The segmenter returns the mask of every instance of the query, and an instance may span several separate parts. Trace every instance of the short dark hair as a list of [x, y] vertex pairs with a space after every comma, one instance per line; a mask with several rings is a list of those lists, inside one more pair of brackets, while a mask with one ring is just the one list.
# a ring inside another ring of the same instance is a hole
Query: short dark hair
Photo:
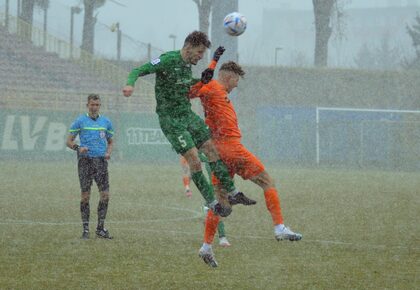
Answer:
[[101, 101], [100, 96], [97, 94], [89, 94], [87, 100], [88, 104], [89, 102], [89, 101], [93, 100], [97, 100]]
[[230, 62], [223, 63], [221, 67], [220, 66], [220, 71], [227, 71], [232, 72], [239, 75], [241, 77], [243, 77], [245, 74], [245, 72], [240, 65], [233, 61], [228, 61]]
[[210, 48], [211, 44], [210, 40], [209, 40], [207, 35], [203, 32], [199, 31], [193, 31], [187, 36], [184, 42], [184, 46], [188, 44], [190, 44], [194, 47], [200, 46], [202, 43], [205, 47]]

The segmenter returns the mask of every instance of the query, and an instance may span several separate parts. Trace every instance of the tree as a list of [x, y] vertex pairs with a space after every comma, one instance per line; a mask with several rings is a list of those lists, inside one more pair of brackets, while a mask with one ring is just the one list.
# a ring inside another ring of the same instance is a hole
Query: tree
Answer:
[[39, 7], [45, 11], [48, 9], [49, 4], [49, 0], [22, 0], [22, 10], [20, 15], [19, 16], [20, 19], [24, 21], [24, 27], [22, 30], [22, 36], [26, 39], [31, 40], [32, 30], [33, 16], [35, 7]]
[[27, 23], [31, 25], [32, 25], [33, 21], [34, 7], [38, 7], [44, 10], [49, 8], [49, 0], [22, 0], [22, 8], [21, 15], [19, 15], [20, 18]]
[[209, 19], [212, 7], [212, 0], [193, 0], [196, 4], [198, 9], [199, 19], [199, 31], [201, 31], [207, 34], [208, 34], [209, 30]]
[[106, 0], [83, 0], [84, 6], [84, 18], [83, 29], [82, 42], [81, 49], [93, 55], [94, 51], [94, 34], [96, 22], [96, 16], [93, 15], [94, 11], [99, 8], [105, 4]]
[[22, 21], [23, 19], [23, 23], [19, 22], [18, 33], [25, 39], [31, 41], [32, 30], [33, 14], [35, 2], [35, 0], [23, 0], [22, 3], [22, 8], [21, 13], [19, 16]]
[[[315, 27], [315, 40], [314, 63], [315, 67], [322, 67], [327, 66], [328, 54], [328, 43], [331, 36], [333, 32], [333, 27], [332, 22], [335, 17], [335, 25], [339, 28], [342, 21], [343, 15], [343, 7], [339, 5], [340, 0], [312, 0], [313, 4], [314, 11]], [[339, 30], [338, 33], [342, 33]]]
[[358, 68], [367, 69], [374, 69], [387, 70], [398, 69], [401, 65], [402, 61], [401, 52], [398, 46], [391, 47], [390, 41], [391, 43], [391, 38], [389, 33], [385, 33], [382, 38], [379, 46], [375, 50], [370, 49], [366, 43], [363, 44], [354, 60]]
[[401, 62], [401, 52], [398, 46], [391, 47], [390, 40], [391, 42], [391, 38], [389, 33], [385, 33], [381, 40], [380, 46], [376, 49], [375, 53], [377, 58], [377, 68], [380, 69], [387, 70], [396, 69], [400, 66]]
[[420, 16], [418, 13], [415, 18], [416, 23], [411, 26], [411, 27], [407, 25], [406, 28], [408, 33], [412, 40], [413, 45], [416, 53], [416, 58], [410, 63], [409, 61], [406, 66], [410, 68], [419, 68], [420, 70]]
[[24, 21], [30, 25], [32, 25], [33, 19], [33, 15], [35, 3], [35, 0], [23, 0], [22, 2], [22, 6], [21, 15], [18, 16]]
[[50, 0], [35, 0], [35, 6], [40, 8], [40, 9], [44, 10], [49, 8]]
[[289, 66], [294, 67], [302, 68], [305, 67], [309, 67], [311, 66], [306, 54], [304, 52], [295, 50], [297, 51], [293, 51], [290, 53], [289, 62]]
[[47, 42], [47, 14], [49, 6], [49, 0], [36, 0], [36, 1], [35, 5], [37, 6], [42, 10], [43, 10], [44, 15], [43, 20], [43, 29], [44, 33], [43, 38], [43, 47], [46, 48]]
[[[213, 0], [194, 0], [192, 1], [196, 3], [198, 9], [199, 23], [199, 31], [206, 33], [208, 36], [209, 32], [210, 20], [210, 16], [212, 8]], [[196, 70], [202, 71], [205, 67], [206, 66], [205, 62], [200, 62]], [[204, 60], [208, 58], [208, 53], [207, 50], [204, 56]]]
[[376, 60], [374, 55], [371, 50], [366, 43], [364, 43], [359, 50], [354, 60], [357, 67], [361, 69], [371, 69], [375, 67], [376, 65]]
[[212, 0], [212, 8], [213, 6], [211, 17], [211, 38], [214, 48], [219, 47], [217, 46], [222, 45], [227, 49], [223, 55], [223, 61], [238, 61], [238, 37], [232, 37], [227, 34], [224, 30], [223, 21], [226, 15], [234, 11], [238, 11], [239, 4], [238, 3], [239, 0]]

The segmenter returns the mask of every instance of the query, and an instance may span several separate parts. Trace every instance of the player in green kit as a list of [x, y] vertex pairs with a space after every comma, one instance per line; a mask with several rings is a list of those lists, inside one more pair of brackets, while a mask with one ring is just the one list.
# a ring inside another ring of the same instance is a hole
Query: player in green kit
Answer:
[[[190, 167], [192, 179], [209, 206], [213, 211], [221, 216], [228, 216], [231, 212], [231, 206], [225, 202], [219, 202], [215, 199], [213, 189], [209, 184], [202, 171], [201, 163], [198, 154], [198, 148], [207, 156], [212, 172], [220, 181], [225, 191], [238, 203], [249, 205], [257, 203], [248, 198], [236, 189], [225, 164], [220, 159], [211, 138], [209, 130], [204, 122], [191, 108], [191, 104], [187, 96], [191, 86], [197, 83], [200, 79], [193, 79], [191, 66], [197, 64], [211, 44], [206, 34], [195, 30], [187, 36], [182, 49], [165, 53], [150, 62], [132, 70], [128, 77], [127, 83], [123, 90], [124, 96], [128, 97], [132, 95], [137, 78], [150, 74], [156, 74], [155, 95], [157, 104], [156, 111], [162, 131], [176, 152], [186, 159]], [[201, 80], [207, 83], [213, 77], [213, 70], [206, 69], [203, 73]], [[219, 47], [214, 54], [213, 60], [217, 62], [224, 51], [224, 47]]]

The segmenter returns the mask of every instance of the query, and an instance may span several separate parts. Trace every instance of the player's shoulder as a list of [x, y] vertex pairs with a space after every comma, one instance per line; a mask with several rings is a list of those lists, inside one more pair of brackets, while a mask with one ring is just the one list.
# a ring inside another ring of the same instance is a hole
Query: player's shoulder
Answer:
[[179, 60], [180, 58], [180, 51], [169, 51], [162, 54], [158, 57], [154, 59], [152, 59], [150, 63], [153, 65], [163, 65], [169, 63], [175, 62]]
[[87, 119], [87, 114], [85, 113], [83, 114], [81, 114], [76, 117], [75, 121], [82, 121]]
[[207, 91], [211, 92], [215, 94], [220, 94], [221, 90], [223, 93], [224, 89], [224, 88], [217, 80], [213, 79], [207, 84], [202, 87]]
[[220, 82], [215, 79], [213, 79], [206, 85], [213, 88], [218, 88], [223, 87]]

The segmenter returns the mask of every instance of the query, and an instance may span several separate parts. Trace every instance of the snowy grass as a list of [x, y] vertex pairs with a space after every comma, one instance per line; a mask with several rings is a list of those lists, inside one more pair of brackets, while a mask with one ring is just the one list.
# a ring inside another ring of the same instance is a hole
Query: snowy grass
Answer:
[[[79, 190], [75, 163], [24, 163], [2, 161], [0, 172], [1, 185], [0, 204], [0, 289], [269, 289], [415, 289], [420, 283], [420, 173], [357, 171], [342, 171], [269, 168], [271, 175], [277, 180], [286, 224], [305, 235], [301, 242], [276, 242], [273, 236], [271, 220], [266, 210], [262, 192], [253, 184], [237, 179], [240, 188], [259, 202], [253, 207], [235, 206], [233, 214], [226, 220], [226, 230], [233, 247], [226, 249], [218, 247], [216, 238], [214, 249], [220, 267], [212, 270], [199, 259], [197, 253], [202, 241], [203, 217], [200, 208], [202, 201], [196, 189], [191, 200], [183, 195], [181, 169], [176, 166], [131, 165], [111, 162], [110, 168], [112, 196], [106, 226], [115, 238], [111, 240], [96, 239], [91, 233], [91, 240], [80, 240], [81, 229], [79, 209]], [[92, 234], [96, 223], [96, 209], [98, 195], [96, 187], [92, 192], [91, 206]]]

